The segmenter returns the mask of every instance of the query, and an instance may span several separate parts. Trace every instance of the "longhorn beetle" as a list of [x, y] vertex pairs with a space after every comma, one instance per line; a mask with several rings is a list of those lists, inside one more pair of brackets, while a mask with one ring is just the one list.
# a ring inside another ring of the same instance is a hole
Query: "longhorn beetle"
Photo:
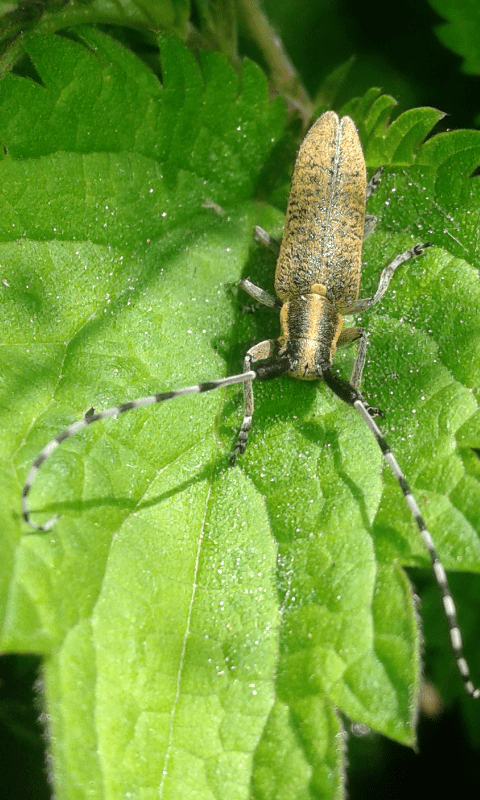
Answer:
[[[359, 327], [343, 328], [342, 314], [367, 310], [382, 299], [398, 266], [432, 246], [430, 242], [419, 244], [395, 257], [382, 271], [376, 293], [372, 298], [359, 300], [362, 239], [374, 229], [376, 219], [365, 213], [366, 201], [380, 181], [381, 169], [367, 182], [365, 161], [355, 125], [348, 116], [340, 120], [332, 111], [323, 114], [310, 129], [299, 150], [293, 174], [282, 241], [280, 246], [261, 228], [255, 228], [256, 238], [279, 252], [275, 275], [275, 289], [279, 301], [246, 279], [239, 283], [253, 298], [267, 306], [280, 310], [281, 334], [277, 340], [267, 340], [253, 346], [245, 355], [243, 373], [127, 402], [101, 412], [90, 414], [69, 426], [45, 446], [33, 463], [24, 485], [22, 499], [24, 520], [38, 531], [47, 531], [56, 523], [57, 516], [40, 526], [30, 520], [27, 497], [39, 468], [63, 441], [95, 422], [134, 409], [194, 393], [201, 393], [238, 383], [244, 384], [244, 417], [231, 459], [231, 464], [245, 451], [254, 409], [252, 381], [270, 379], [286, 374], [304, 380], [322, 379], [340, 399], [354, 406], [370, 429], [399, 484], [431, 558], [435, 578], [441, 594], [456, 662], [468, 693], [475, 698], [480, 697], [480, 689], [474, 688], [463, 652], [455, 605], [449, 587], [445, 571], [439, 560], [433, 541], [403, 473], [375, 421], [373, 416], [383, 416], [382, 412], [371, 407], [358, 390], [366, 358], [367, 338], [365, 330]], [[339, 377], [331, 371], [336, 348], [357, 340], [359, 344], [350, 383]]]

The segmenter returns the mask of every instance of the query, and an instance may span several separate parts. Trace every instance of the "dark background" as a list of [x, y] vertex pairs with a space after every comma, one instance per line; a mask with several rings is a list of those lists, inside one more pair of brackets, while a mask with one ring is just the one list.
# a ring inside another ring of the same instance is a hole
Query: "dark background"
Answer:
[[[444, 47], [436, 36], [435, 29], [446, 23], [425, 0], [406, 0], [389, 2], [348, 0], [262, 0], [262, 6], [283, 40], [284, 45], [311, 96], [315, 94], [326, 75], [353, 56], [355, 60], [342, 89], [334, 103], [337, 109], [353, 97], [362, 95], [370, 88], [376, 86], [397, 100], [399, 112], [418, 106], [433, 106], [447, 114], [447, 128], [473, 128], [480, 120], [479, 95], [480, 77], [462, 73], [462, 59]], [[243, 51], [254, 52], [245, 41]], [[465, 25], [471, 26], [471, 18], [465, 20]], [[255, 60], [262, 61], [257, 51]]]

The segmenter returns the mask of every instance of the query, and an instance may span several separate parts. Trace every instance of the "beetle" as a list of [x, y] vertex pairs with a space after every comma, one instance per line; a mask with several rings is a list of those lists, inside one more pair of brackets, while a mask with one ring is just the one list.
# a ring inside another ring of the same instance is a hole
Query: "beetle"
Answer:
[[[444, 569], [438, 557], [433, 541], [402, 471], [374, 418], [383, 415], [379, 409], [372, 408], [359, 390], [368, 344], [367, 334], [362, 327], [343, 328], [343, 315], [370, 309], [383, 298], [396, 269], [406, 261], [423, 253], [432, 243], [418, 244], [395, 257], [382, 271], [376, 293], [370, 298], [359, 300], [362, 242], [375, 226], [375, 218], [366, 213], [366, 201], [381, 181], [381, 169], [367, 182], [365, 159], [354, 122], [347, 115], [341, 119], [330, 110], [318, 118], [305, 137], [296, 159], [281, 245], [277, 244], [262, 228], [255, 228], [255, 237], [279, 253], [274, 280], [277, 299], [247, 279], [240, 282], [243, 289], [259, 302], [280, 311], [280, 337], [255, 344], [245, 355], [243, 373], [127, 402], [98, 413], [91, 413], [68, 427], [44, 447], [33, 463], [25, 481], [22, 498], [24, 520], [37, 531], [46, 531], [53, 527], [58, 516], [39, 526], [30, 519], [27, 498], [39, 468], [63, 441], [97, 421], [148, 405], [158, 403], [192, 393], [201, 393], [237, 383], [244, 385], [244, 408], [243, 419], [231, 460], [232, 465], [245, 450], [254, 412], [253, 381], [272, 379], [286, 374], [302, 380], [323, 380], [340, 399], [356, 408], [371, 431], [397, 480], [418, 527], [431, 559], [435, 578], [441, 594], [455, 658], [467, 692], [474, 698], [480, 697], [480, 689], [474, 688], [463, 652], [455, 605]], [[350, 382], [341, 378], [331, 370], [337, 348], [358, 341], [358, 349]]]

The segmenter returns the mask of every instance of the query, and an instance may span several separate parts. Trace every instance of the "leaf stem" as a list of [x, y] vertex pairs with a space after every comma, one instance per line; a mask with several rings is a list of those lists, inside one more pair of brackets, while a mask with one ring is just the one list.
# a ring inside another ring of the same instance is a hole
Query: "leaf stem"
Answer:
[[305, 123], [309, 122], [312, 111], [312, 104], [308, 94], [302, 84], [294, 66], [285, 50], [281, 39], [260, 6], [258, 0], [238, 0], [239, 15], [245, 27], [261, 51], [270, 70], [272, 80], [276, 88], [281, 94], [285, 94], [298, 111]]

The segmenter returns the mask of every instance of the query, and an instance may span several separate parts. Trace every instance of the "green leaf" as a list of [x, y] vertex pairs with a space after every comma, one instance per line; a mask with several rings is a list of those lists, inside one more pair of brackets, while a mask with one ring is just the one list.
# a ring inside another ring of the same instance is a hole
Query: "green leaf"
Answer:
[[480, 26], [480, 17], [478, 5], [475, 0], [468, 0], [459, 4], [456, 0], [429, 0], [430, 4], [439, 15], [449, 21], [435, 27], [435, 31], [442, 44], [463, 58], [462, 70], [468, 74], [478, 74], [480, 70], [480, 50], [479, 46]]
[[[187, 37], [190, 9], [189, 0], [76, 0], [76, 2], [64, 2], [64, 0], [44, 0], [40, 3], [23, 2], [13, 3], [0, 0], [0, 77], [4, 76], [9, 70], [21, 60], [29, 46], [30, 41], [40, 34], [50, 34], [83, 25], [91, 24], [115, 26], [117, 34], [124, 35], [128, 29], [138, 32], [140, 36], [155, 32], [166, 31], [183, 39]], [[143, 56], [151, 49], [143, 41]]]
[[[283, 379], [256, 386], [256, 411], [249, 449], [236, 468], [227, 465], [241, 417], [241, 390], [235, 387], [168, 403], [100, 423], [64, 443], [42, 468], [30, 496], [35, 521], [63, 514], [53, 531], [30, 535], [20, 519], [20, 492], [31, 463], [45, 443], [76, 418], [129, 399], [238, 372], [246, 349], [254, 342], [278, 334], [278, 320], [265, 309], [247, 315], [251, 302], [236, 290], [242, 275], [272, 290], [274, 260], [251, 242], [254, 223], [280, 236], [283, 216], [254, 200], [263, 165], [283, 131], [283, 106], [269, 103], [266, 81], [254, 64], [246, 61], [240, 82], [219, 55], [203, 54], [200, 67], [179, 41], [161, 39], [162, 86], [141, 62], [100, 32], [83, 29], [81, 43], [56, 36], [31, 39], [28, 51], [42, 84], [9, 74], [0, 84], [0, 138], [3, 145], [0, 232], [4, 398], [2, 405], [2, 649], [42, 654], [57, 797], [308, 798], [341, 797], [343, 788], [343, 713], [406, 744], [413, 743], [419, 671], [419, 634], [411, 589], [400, 564], [429, 566], [427, 555], [398, 488], [361, 419], [320, 385]], [[430, 110], [398, 121], [375, 138], [375, 151], [389, 166], [369, 207], [381, 220], [366, 244], [363, 296], [372, 296], [382, 266], [412, 243], [429, 238], [437, 247], [399, 270], [384, 301], [365, 318], [372, 342], [364, 378], [366, 396], [387, 412], [384, 429], [414, 489], [446, 567], [480, 570], [477, 514], [469, 503], [467, 487], [478, 486], [478, 476], [467, 457], [478, 438], [469, 426], [478, 408], [470, 388], [479, 385], [479, 292], [472, 266], [478, 216], [477, 179], [467, 179], [480, 139], [463, 140], [448, 133], [417, 149]], [[354, 352], [340, 352], [336, 364], [348, 375]], [[448, 180], [456, 202], [448, 203]]]

